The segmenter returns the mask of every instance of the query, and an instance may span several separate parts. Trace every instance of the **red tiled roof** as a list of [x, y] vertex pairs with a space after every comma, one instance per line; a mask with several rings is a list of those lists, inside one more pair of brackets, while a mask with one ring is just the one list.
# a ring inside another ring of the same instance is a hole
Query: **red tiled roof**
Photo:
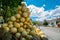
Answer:
[[59, 20], [60, 20], [60, 18], [54, 18], [56, 19], [48, 20], [48, 22]]

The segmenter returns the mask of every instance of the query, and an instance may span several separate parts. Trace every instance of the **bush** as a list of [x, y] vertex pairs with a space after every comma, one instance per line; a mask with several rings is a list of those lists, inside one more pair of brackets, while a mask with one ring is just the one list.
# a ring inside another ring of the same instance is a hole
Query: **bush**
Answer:
[[45, 19], [43, 25], [47, 26], [48, 24], [48, 23]]
[[38, 21], [32, 21], [33, 25], [37, 25], [41, 23]]

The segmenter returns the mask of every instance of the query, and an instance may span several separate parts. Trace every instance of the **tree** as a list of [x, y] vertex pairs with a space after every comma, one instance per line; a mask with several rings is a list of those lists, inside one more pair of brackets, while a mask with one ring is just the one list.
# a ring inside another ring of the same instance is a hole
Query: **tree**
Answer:
[[[16, 7], [18, 7], [18, 5], [21, 5], [21, 3], [23, 0], [0, 0], [0, 11], [1, 11], [0, 15], [2, 15], [6, 23], [6, 19], [9, 15], [8, 14], [11, 14], [7, 12], [8, 10], [11, 11], [14, 10]], [[2, 9], [2, 10], [1, 10]], [[10, 9], [10, 10], [9, 9]]]
[[32, 21], [33, 25], [39, 25], [41, 23], [38, 21]]
[[45, 19], [43, 25], [47, 26], [48, 24], [48, 23]]

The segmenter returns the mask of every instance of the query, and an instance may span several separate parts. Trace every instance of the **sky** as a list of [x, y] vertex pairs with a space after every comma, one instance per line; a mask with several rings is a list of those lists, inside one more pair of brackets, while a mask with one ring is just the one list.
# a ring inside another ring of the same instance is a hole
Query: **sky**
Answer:
[[51, 20], [55, 18], [59, 18], [60, 16], [60, 0], [23, 0], [26, 2], [27, 6], [29, 9], [31, 13], [30, 16], [31, 19], [37, 21], [42, 21], [46, 19], [49, 20]]

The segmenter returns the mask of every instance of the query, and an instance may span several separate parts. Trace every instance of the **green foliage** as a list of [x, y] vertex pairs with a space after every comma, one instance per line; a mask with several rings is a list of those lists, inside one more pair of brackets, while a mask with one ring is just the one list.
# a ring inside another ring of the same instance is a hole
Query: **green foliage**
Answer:
[[9, 7], [8, 7], [6, 15], [7, 15], [6, 18], [7, 21], [9, 21], [11, 16], [13, 16], [15, 14], [16, 10], [16, 8], [12, 9]]
[[5, 8], [3, 6], [15, 7], [17, 7], [17, 6], [22, 4], [20, 3], [24, 0], [1, 0], [2, 7]]
[[[9, 20], [10, 16], [11, 16], [15, 14], [15, 11], [19, 4], [20, 5], [22, 4], [20, 3], [24, 0], [0, 0], [0, 8], [1, 14], [0, 15], [2, 15], [5, 21]], [[2, 10], [1, 11], [1, 9], [2, 9]]]
[[38, 21], [32, 21], [33, 24], [36, 25], [40, 24], [40, 22]]
[[48, 24], [48, 23], [45, 19], [43, 25], [47, 26]]

